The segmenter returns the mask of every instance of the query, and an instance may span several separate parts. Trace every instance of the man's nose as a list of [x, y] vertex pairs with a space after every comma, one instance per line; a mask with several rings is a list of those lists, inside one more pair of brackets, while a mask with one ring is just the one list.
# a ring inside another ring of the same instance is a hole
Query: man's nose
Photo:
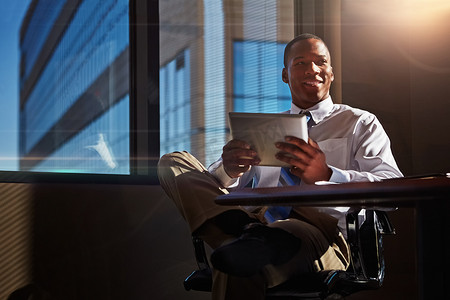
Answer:
[[320, 69], [319, 66], [318, 66], [313, 62], [312, 61], [310, 65], [309, 63], [307, 70], [306, 69], [306, 74], [318, 74], [320, 73]]

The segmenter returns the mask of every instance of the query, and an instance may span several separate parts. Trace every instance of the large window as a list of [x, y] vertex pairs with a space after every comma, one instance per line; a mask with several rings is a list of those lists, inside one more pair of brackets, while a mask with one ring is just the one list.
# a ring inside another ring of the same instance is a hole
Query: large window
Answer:
[[[160, 118], [161, 154], [176, 150], [188, 150], [207, 166], [220, 156], [223, 145], [230, 139], [227, 115], [229, 111], [270, 112], [279, 112], [290, 108], [290, 95], [288, 87], [281, 80], [284, 46], [293, 36], [293, 1], [260, 0], [216, 1], [160, 0], [160, 66], [161, 70], [160, 83]], [[182, 67], [177, 67], [180, 57], [184, 57]]]
[[0, 49], [3, 60], [13, 62], [8, 67], [1, 70], [2, 82], [7, 78], [11, 85], [2, 87], [2, 100], [3, 112], [10, 123], [2, 127], [11, 129], [2, 132], [2, 139], [8, 146], [2, 149], [0, 169], [28, 171], [113, 174], [130, 174], [129, 67], [129, 0], [21, 0], [17, 1], [1, 1], [3, 19], [10, 22], [1, 26], [3, 42]]
[[[445, 169], [446, 139], [439, 135], [449, 107], [444, 100], [448, 83], [448, 41], [445, 30], [448, 26], [448, 0], [433, 0], [431, 6], [422, 1], [408, 1], [395, 5], [385, 5], [390, 1], [259, 0], [19, 0], [12, 1], [0, 0], [0, 53], [2, 60], [0, 71], [0, 171], [32, 171], [19, 173], [28, 175], [33, 171], [78, 173], [112, 174], [154, 176], [156, 164], [161, 154], [177, 150], [188, 150], [207, 166], [219, 157], [222, 146], [230, 139], [227, 112], [234, 111], [275, 112], [287, 110], [291, 98], [287, 87], [281, 80], [283, 46], [294, 37], [294, 31], [315, 33], [325, 39], [332, 55], [335, 78], [331, 92], [334, 103], [345, 103], [374, 112], [382, 121], [391, 137], [401, 167], [407, 173], [422, 173]], [[423, 125], [424, 102], [430, 119]], [[436, 133], [431, 140], [429, 131]]]
[[128, 1], [123, 0], [47, 1], [41, 0], [32, 2], [22, 23], [20, 48], [21, 56], [20, 93], [21, 104], [20, 115], [20, 170], [95, 173], [129, 173], [129, 155], [127, 149], [129, 144], [128, 97], [128, 50], [129, 46], [128, 11]]
[[[293, 37], [293, 1], [259, 0], [224, 1], [220, 0], [210, 1], [170, 0], [158, 1], [98, 0], [21, 0], [16, 2], [1, 1], [5, 18], [10, 26], [1, 26], [4, 37], [0, 54], [13, 64], [1, 71], [3, 92], [7, 87], [11, 92], [2, 101], [5, 105], [2, 139], [9, 147], [2, 148], [0, 169], [47, 172], [115, 174], [148, 174], [154, 163], [141, 163], [146, 160], [157, 161], [159, 155], [176, 150], [189, 150], [207, 165], [217, 159], [223, 146], [230, 137], [227, 116], [228, 111], [278, 112], [289, 108], [288, 88], [281, 81], [282, 57], [283, 45]], [[151, 22], [159, 28], [159, 55], [153, 49], [158, 46], [150, 36], [153, 26], [140, 27]], [[158, 5], [159, 21], [149, 16]], [[153, 80], [154, 64], [158, 65], [157, 79]], [[134, 6], [139, 7], [134, 14], [130, 8]], [[160, 148], [155, 153], [154, 145]]]

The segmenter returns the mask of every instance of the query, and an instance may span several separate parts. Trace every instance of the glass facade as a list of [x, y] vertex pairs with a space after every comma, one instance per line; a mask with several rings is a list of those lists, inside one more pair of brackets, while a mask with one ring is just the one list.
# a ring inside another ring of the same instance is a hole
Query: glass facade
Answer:
[[125, 174], [129, 174], [129, 132], [127, 128], [129, 127], [129, 117], [123, 113], [129, 111], [129, 102], [128, 95], [113, 105], [108, 112], [102, 115], [73, 137], [70, 142], [63, 145], [39, 164], [35, 169], [56, 172], [87, 173], [104, 173]]
[[[218, 159], [224, 145], [230, 138], [227, 115], [231, 111], [254, 112], [281, 112], [289, 109], [291, 100], [289, 88], [281, 79], [284, 47], [293, 36], [293, 1], [260, 0], [214, 1], [205, 0], [195, 2], [187, 0], [160, 0], [160, 65], [161, 69], [160, 82], [160, 117], [161, 155], [168, 152], [188, 150], [206, 166]], [[176, 62], [181, 53], [189, 53], [189, 59], [184, 59], [185, 67], [176, 69]]]
[[[55, 1], [33, 0], [22, 23], [20, 46], [20, 132], [19, 145], [21, 170], [113, 174], [130, 174], [129, 65], [129, 0], [75, 0]], [[264, 0], [212, 1], [165, 0], [159, 2], [160, 21], [160, 153], [189, 150], [207, 166], [219, 157], [223, 146], [230, 138], [227, 116], [228, 111], [265, 112], [276, 112], [288, 110], [290, 101], [289, 89], [281, 80], [282, 61], [284, 45], [293, 37], [293, 1]]]
[[[340, 104], [345, 94], [348, 105], [357, 100], [356, 105], [376, 113], [379, 108], [360, 94], [366, 88], [373, 89], [370, 71], [352, 72], [359, 65], [345, 45], [368, 46], [367, 60], [378, 58], [380, 52], [369, 46], [380, 38], [376, 26], [383, 24], [400, 36], [399, 45], [394, 45], [401, 59], [407, 59], [407, 70], [423, 69], [430, 72], [441, 73], [443, 68], [433, 67], [445, 51], [446, 39], [436, 46], [432, 56], [427, 43], [409, 45], [408, 35], [418, 30], [439, 33], [445, 22], [419, 6], [408, 6], [406, 11], [394, 6], [392, 16], [399, 14], [405, 23], [386, 15], [382, 23], [375, 12], [384, 10], [384, 5], [365, 7], [329, 2], [299, 1], [289, 0], [160, 0], [159, 8], [160, 26], [160, 47], [161, 101], [160, 120], [151, 120], [151, 126], [160, 126], [161, 149], [149, 148], [152, 164], [157, 155], [176, 150], [189, 150], [206, 165], [220, 156], [221, 148], [230, 138], [227, 121], [228, 111], [275, 112], [289, 108], [290, 97], [287, 87], [281, 80], [282, 47], [294, 36], [294, 28], [301, 32], [314, 32], [324, 37], [332, 50], [336, 79], [332, 86], [333, 100]], [[147, 147], [138, 147], [132, 136], [132, 150], [141, 149], [139, 153], [130, 154], [129, 121], [134, 112], [129, 109], [129, 84], [129, 3], [157, 3], [152, 1], [104, 0], [1, 0], [2, 23], [0, 27], [2, 66], [0, 70], [0, 140], [4, 143], [0, 150], [0, 170], [11, 171], [19, 170], [130, 174], [130, 155], [138, 156], [132, 163], [132, 171], [152, 168], [134, 166], [136, 161], [147, 157]], [[368, 20], [367, 30], [355, 29], [350, 25], [360, 23], [361, 19]], [[410, 144], [411, 139], [401, 145], [416, 147], [420, 153], [422, 142]], [[141, 130], [140, 144], [150, 145]], [[406, 82], [406, 90], [419, 85]], [[406, 156], [402, 165], [412, 165]], [[138, 15], [146, 19], [146, 11], [140, 11]], [[404, 135], [398, 134], [394, 138], [401, 139]], [[354, 42], [362, 38], [366, 43]], [[147, 119], [140, 123], [145, 128]], [[430, 61], [417, 58], [430, 57]], [[159, 134], [153, 130], [149, 136]], [[444, 14], [446, 7], [439, 7]], [[151, 61], [157, 62], [156, 54]], [[146, 114], [142, 109], [140, 117]], [[94, 149], [108, 149], [100, 152]]]
[[20, 50], [21, 54], [20, 98], [20, 170], [97, 173], [129, 174], [129, 166], [129, 9], [127, 0], [86, 0], [82, 1], [68, 0], [38, 0], [32, 2], [22, 25]]
[[283, 63], [282, 59], [284, 52], [284, 48], [286, 44], [273, 42], [247, 41], [235, 41], [233, 47], [233, 53], [234, 57], [233, 66], [233, 101], [234, 111], [243, 112], [276, 113], [290, 109], [291, 97], [289, 87], [281, 79], [281, 71], [283, 67]]
[[189, 68], [190, 64], [190, 59], [189, 50], [184, 50], [174, 59], [160, 69], [160, 149], [161, 155], [178, 150], [183, 150], [190, 151], [190, 137], [191, 133], [190, 118], [190, 72]]
[[218, 153], [220, 153], [226, 138], [226, 82], [225, 78], [226, 74], [225, 65], [226, 67], [225, 44], [225, 22], [224, 5], [222, 1], [214, 1], [204, 0], [204, 65], [204, 102], [205, 144], [205, 160], [207, 164], [216, 160]]

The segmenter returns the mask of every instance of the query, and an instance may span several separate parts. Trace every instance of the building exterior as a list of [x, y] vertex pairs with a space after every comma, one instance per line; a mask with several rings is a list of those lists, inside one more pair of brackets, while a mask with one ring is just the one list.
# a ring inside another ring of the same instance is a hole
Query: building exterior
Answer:
[[20, 34], [20, 130], [19, 145], [21, 170], [129, 174], [129, 9], [127, 0], [32, 0], [22, 24]]
[[189, 150], [206, 165], [217, 159], [223, 146], [230, 137], [227, 116], [228, 111], [255, 112], [278, 112], [289, 109], [291, 99], [288, 87], [281, 81], [281, 75], [284, 46], [294, 36], [293, 19], [293, 1], [259, 0], [169, 0], [160, 2], [160, 12], [161, 34], [160, 40], [161, 86], [160, 95], [161, 115], [160, 119], [161, 137], [161, 154], [177, 150]]
[[[129, 72], [129, 0], [33, 0], [22, 24], [20, 44], [21, 59], [20, 74], [20, 170], [126, 174], [130, 174]], [[284, 46], [293, 36], [293, 0], [278, 1], [274, 0], [165, 0], [159, 2], [160, 32], [160, 154], [183, 149], [190, 151], [206, 165], [217, 159], [224, 144], [230, 138], [227, 117], [228, 111], [259, 112], [277, 112], [289, 109], [290, 97], [289, 89], [281, 80], [282, 61]]]

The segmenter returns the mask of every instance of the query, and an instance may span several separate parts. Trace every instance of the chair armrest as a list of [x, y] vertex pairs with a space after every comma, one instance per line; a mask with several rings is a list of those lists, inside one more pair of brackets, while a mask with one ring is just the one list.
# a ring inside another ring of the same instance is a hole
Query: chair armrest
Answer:
[[204, 291], [209, 292], [212, 288], [212, 272], [208, 262], [204, 242], [203, 240], [196, 236], [192, 236], [192, 241], [193, 243], [196, 260], [198, 266], [198, 270], [193, 271], [183, 282], [185, 290], [190, 291], [188, 290]]
[[206, 253], [204, 242], [203, 240], [196, 236], [192, 236], [192, 240], [194, 248], [196, 260], [199, 269], [202, 270], [206, 269], [210, 269], [207, 256]]
[[187, 291], [191, 290], [200, 291], [210, 292], [212, 288], [212, 273], [210, 269], [208, 268], [209, 269], [197, 270], [193, 271], [183, 282], [185, 290]]

